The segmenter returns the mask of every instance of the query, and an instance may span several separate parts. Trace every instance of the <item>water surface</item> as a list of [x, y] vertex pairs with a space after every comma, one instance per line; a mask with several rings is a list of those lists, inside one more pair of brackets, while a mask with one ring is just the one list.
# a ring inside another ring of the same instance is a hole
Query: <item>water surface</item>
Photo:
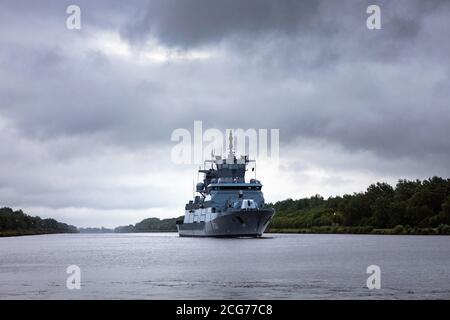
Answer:
[[[248, 239], [180, 238], [176, 233], [147, 233], [143, 234], [64, 234], [0, 238], [0, 299], [231, 299], [450, 299], [450, 236], [336, 235], [266, 234], [264, 238]], [[81, 269], [81, 290], [67, 290], [66, 285], [66, 268], [70, 265], [78, 265]], [[366, 286], [366, 268], [370, 265], [378, 265], [381, 269], [381, 290], [369, 290]]]

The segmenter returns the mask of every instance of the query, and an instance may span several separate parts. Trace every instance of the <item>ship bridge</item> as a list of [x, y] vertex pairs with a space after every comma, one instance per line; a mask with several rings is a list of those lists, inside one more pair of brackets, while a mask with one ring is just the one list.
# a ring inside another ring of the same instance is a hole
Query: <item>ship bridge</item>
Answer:
[[[198, 171], [205, 174], [204, 178], [203, 187], [209, 187], [210, 185], [221, 189], [222, 184], [231, 183], [235, 184], [233, 188], [237, 188], [237, 184], [245, 184], [245, 176], [247, 163], [254, 162], [254, 160], [250, 160], [248, 154], [237, 158], [233, 150], [233, 139], [230, 131], [229, 153], [224, 159], [220, 155], [215, 157], [212, 153], [212, 160], [205, 160], [205, 168]], [[251, 179], [250, 182], [253, 185], [248, 188], [255, 188], [254, 183], [259, 182], [255, 179]], [[212, 164], [210, 168], [206, 170], [206, 164], [208, 163]], [[223, 188], [232, 188], [228, 186], [223, 186]]]

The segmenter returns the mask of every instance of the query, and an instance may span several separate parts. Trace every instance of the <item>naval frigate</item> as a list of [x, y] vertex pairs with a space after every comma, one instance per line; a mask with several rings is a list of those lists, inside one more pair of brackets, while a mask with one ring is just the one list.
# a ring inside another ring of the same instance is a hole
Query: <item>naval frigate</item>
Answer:
[[193, 237], [261, 237], [276, 212], [273, 208], [265, 208], [261, 182], [255, 178], [246, 182], [245, 175], [249, 163], [256, 160], [250, 160], [248, 155], [236, 157], [233, 148], [233, 138], [230, 131], [229, 154], [225, 157], [212, 155], [212, 159], [205, 161], [204, 167], [197, 172], [204, 174], [203, 182], [196, 183], [196, 196], [186, 204], [184, 219], [177, 221], [177, 228], [180, 236]]

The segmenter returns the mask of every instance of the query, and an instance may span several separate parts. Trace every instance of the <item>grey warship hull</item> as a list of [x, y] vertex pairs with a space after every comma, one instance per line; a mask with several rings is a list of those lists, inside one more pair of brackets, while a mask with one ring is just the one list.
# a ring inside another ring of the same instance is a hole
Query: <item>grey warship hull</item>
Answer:
[[260, 209], [258, 210], [235, 210], [223, 213], [208, 221], [203, 221], [188, 223], [181, 221], [177, 224], [178, 232], [181, 237], [261, 237], [275, 213], [273, 209]]

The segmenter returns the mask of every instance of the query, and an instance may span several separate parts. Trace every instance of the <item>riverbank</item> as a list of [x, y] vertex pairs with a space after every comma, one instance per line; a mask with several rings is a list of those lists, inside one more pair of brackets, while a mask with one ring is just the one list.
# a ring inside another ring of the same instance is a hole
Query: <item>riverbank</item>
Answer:
[[407, 226], [397, 226], [394, 228], [379, 229], [370, 227], [355, 227], [333, 226], [326, 226], [306, 228], [271, 228], [265, 233], [282, 233], [305, 234], [367, 234], [390, 235], [450, 235], [450, 226], [446, 225], [442, 225], [436, 228], [414, 228]]
[[31, 230], [13, 230], [9, 231], [4, 231], [0, 232], [0, 238], [3, 237], [8, 237], [23, 236], [40, 235], [53, 234], [72, 233], [77, 233], [75, 232], [52, 232], [40, 231], [42, 232]]

